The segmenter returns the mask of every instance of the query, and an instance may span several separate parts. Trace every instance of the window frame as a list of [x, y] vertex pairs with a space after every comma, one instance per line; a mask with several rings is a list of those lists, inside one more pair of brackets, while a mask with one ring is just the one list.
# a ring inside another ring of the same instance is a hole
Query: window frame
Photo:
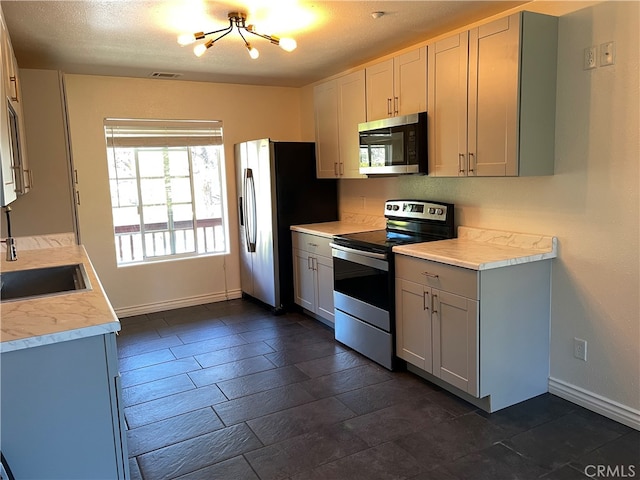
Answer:
[[[209, 256], [228, 255], [230, 251], [230, 240], [224, 144], [222, 140], [222, 122], [105, 119], [105, 132], [107, 156], [115, 255], [117, 268], [161, 262], [182, 260]], [[143, 179], [162, 179], [165, 184], [165, 202], [157, 205], [166, 208], [166, 222], [160, 230], [148, 230], [150, 224], [145, 221], [145, 208], [154, 204], [144, 204]], [[199, 160], [204, 167], [208, 162], [215, 177], [210, 180], [215, 194], [211, 194], [207, 213], [217, 209], [219, 217], [211, 217], [199, 211], [198, 204], [204, 200], [197, 197], [196, 164]], [[139, 156], [142, 151], [163, 155], [163, 177], [142, 176]], [[125, 227], [134, 227], [128, 232], [118, 232], [117, 208], [136, 207], [138, 222]], [[119, 148], [131, 150], [134, 176], [118, 177], [117, 156]], [[173, 179], [188, 179], [190, 201], [173, 202], [171, 198], [171, 184]], [[184, 152], [188, 175], [171, 175], [169, 155], [173, 152]], [[183, 221], [192, 223], [190, 228], [177, 228], [173, 209], [173, 205], [189, 205], [191, 213], [190, 219]], [[123, 179], [134, 182], [137, 196], [134, 203], [123, 207], [120, 198]], [[202, 141], [203, 124], [211, 126], [214, 133], [208, 141]], [[198, 153], [197, 148], [215, 148], [213, 157], [209, 160]], [[158, 233], [162, 240], [161, 253], [154, 247]], [[150, 145], [145, 144], [144, 134], [152, 131]], [[165, 143], [162, 139], [161, 130], [166, 127], [169, 133]], [[139, 136], [125, 137], [136, 131], [136, 126], [140, 126]], [[187, 251], [180, 251], [179, 232], [183, 232], [182, 249]], [[129, 235], [129, 246], [125, 249], [123, 239]], [[117, 136], [120, 125], [125, 133], [122, 138]], [[193, 140], [188, 137], [191, 132], [198, 133]], [[199, 226], [199, 222], [209, 222], [213, 224]], [[186, 141], [187, 145], [182, 145], [180, 140]], [[223, 247], [216, 247], [221, 241]]]

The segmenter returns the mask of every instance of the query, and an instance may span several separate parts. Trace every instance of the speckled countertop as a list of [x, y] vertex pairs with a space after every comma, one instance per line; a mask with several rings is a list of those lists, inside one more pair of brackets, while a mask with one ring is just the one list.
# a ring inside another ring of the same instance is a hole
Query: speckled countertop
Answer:
[[476, 270], [484, 270], [548, 259], [557, 257], [557, 238], [552, 236], [528, 234], [494, 230], [490, 230], [460, 226], [458, 230], [458, 238], [454, 239], [398, 246], [393, 248], [393, 252], [418, 258]]
[[384, 225], [382, 227], [370, 224], [358, 223], [351, 223], [343, 221], [334, 221], [332, 222], [328, 222], [309, 224], [297, 225], [291, 226], [291, 230], [330, 238], [336, 235], [341, 235], [345, 234], [384, 229]]
[[18, 260], [14, 262], [7, 262], [3, 255], [0, 271], [4, 272], [44, 267], [83, 263], [91, 286], [91, 290], [58, 294], [51, 296], [4, 302], [0, 303], [0, 352], [5, 352], [119, 331], [120, 323], [105, 294], [84, 247], [75, 245], [52, 248], [42, 248], [30, 250], [18, 250]]

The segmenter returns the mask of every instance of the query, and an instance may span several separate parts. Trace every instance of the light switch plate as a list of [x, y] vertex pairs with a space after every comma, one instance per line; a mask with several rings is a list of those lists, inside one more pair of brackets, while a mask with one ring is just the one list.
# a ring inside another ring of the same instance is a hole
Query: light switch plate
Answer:
[[615, 43], [612, 41], [600, 44], [600, 51], [599, 66], [609, 66], [615, 64]]

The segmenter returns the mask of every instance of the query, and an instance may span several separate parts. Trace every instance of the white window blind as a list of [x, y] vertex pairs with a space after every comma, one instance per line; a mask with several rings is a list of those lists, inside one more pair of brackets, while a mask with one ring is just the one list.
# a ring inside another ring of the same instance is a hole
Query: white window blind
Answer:
[[198, 121], [188, 120], [180, 121], [116, 119], [109, 118], [104, 120], [106, 138], [108, 147], [153, 147], [194, 146], [215, 146], [223, 144], [222, 131], [222, 121]]

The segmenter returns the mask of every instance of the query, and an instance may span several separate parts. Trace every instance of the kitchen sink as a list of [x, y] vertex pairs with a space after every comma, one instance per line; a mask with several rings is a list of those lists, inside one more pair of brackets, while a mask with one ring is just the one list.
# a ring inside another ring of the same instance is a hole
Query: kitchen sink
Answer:
[[72, 264], [59, 266], [12, 271], [0, 273], [0, 302], [11, 301], [83, 291], [92, 289], [83, 264]]

